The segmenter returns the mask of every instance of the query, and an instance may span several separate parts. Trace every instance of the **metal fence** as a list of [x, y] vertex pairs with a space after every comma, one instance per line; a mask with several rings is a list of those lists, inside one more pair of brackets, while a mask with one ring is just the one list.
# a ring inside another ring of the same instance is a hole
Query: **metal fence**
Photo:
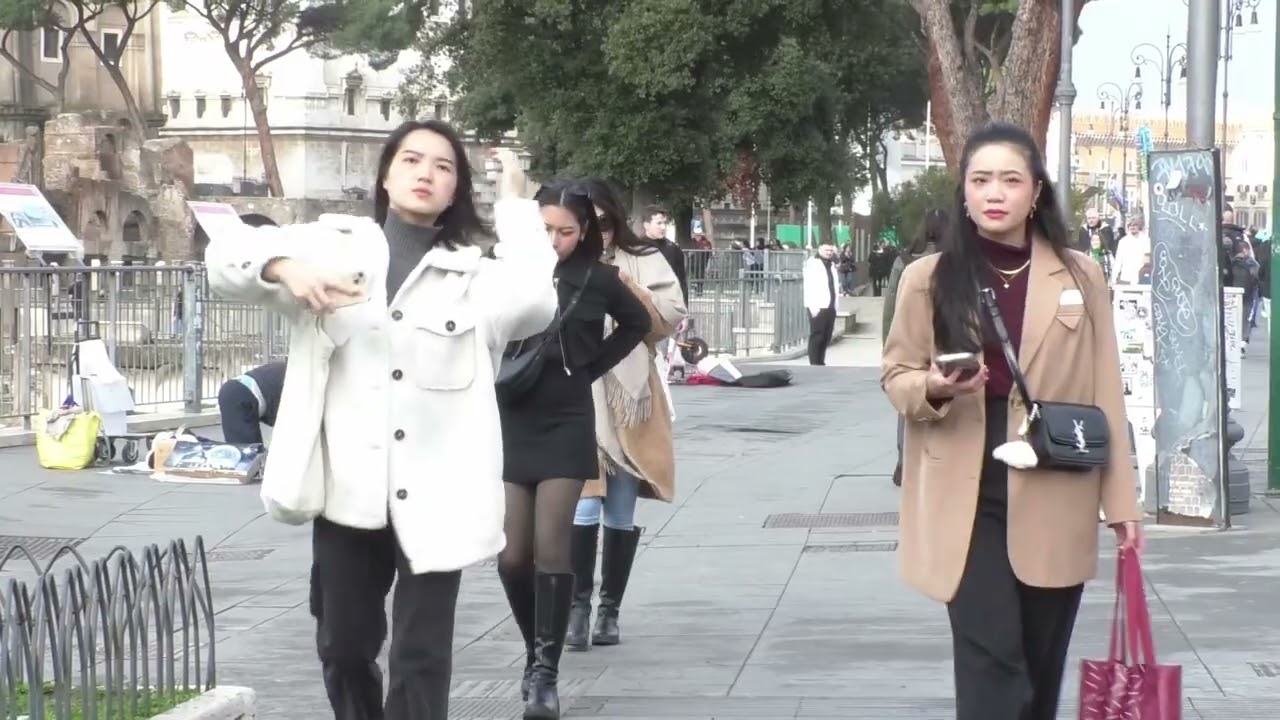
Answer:
[[287, 341], [282, 318], [266, 310], [210, 297], [202, 265], [186, 265], [0, 268], [0, 425], [19, 423], [29, 428], [33, 414], [58, 406], [71, 393], [73, 376], [80, 371], [74, 351], [79, 341], [102, 338], [110, 360], [128, 382], [138, 413], [200, 411], [206, 398], [215, 398], [222, 382], [264, 362], [283, 357]]
[[215, 687], [214, 614], [203, 540], [197, 536], [190, 553], [182, 540], [172, 541], [164, 551], [154, 544], [137, 556], [121, 546], [90, 564], [72, 546], [64, 546], [42, 567], [28, 548], [15, 544], [0, 559], [0, 572], [23, 575], [29, 563], [31, 583], [11, 577], [0, 590], [0, 717], [39, 720], [107, 720], [151, 716], [193, 694]]
[[804, 345], [809, 332], [808, 316], [803, 304], [802, 266], [809, 254], [802, 251], [768, 251], [752, 254], [730, 249], [685, 250], [685, 261], [689, 284], [689, 313], [692, 334], [707, 342], [710, 352], [740, 356], [782, 353]]
[[[0, 427], [17, 425], [29, 429], [36, 414], [61, 405], [71, 392], [73, 376], [79, 373], [74, 351], [79, 341], [102, 338], [109, 358], [128, 383], [137, 413], [198, 412], [215, 399], [222, 383], [258, 365], [283, 358], [287, 351], [287, 326], [280, 314], [210, 295], [204, 270], [200, 264], [139, 266], [107, 265], [79, 268], [37, 267], [0, 267]], [[804, 345], [808, 330], [800, 271], [807, 252], [769, 250], [753, 263], [738, 250], [687, 251], [692, 333], [706, 340], [712, 352], [742, 356], [783, 352]]]

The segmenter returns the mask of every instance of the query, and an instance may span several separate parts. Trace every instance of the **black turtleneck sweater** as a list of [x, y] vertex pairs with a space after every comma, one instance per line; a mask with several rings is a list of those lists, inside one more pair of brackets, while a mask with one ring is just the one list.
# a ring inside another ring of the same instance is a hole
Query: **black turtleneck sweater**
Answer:
[[409, 275], [417, 266], [426, 254], [434, 245], [439, 229], [438, 227], [417, 225], [405, 222], [394, 212], [389, 211], [383, 227], [384, 234], [388, 242], [389, 256], [387, 275], [387, 299], [389, 305]]

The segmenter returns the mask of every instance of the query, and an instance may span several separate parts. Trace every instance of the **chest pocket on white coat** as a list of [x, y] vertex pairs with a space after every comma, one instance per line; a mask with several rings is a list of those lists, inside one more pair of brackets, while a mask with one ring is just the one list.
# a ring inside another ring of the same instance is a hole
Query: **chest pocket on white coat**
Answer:
[[434, 309], [427, 315], [415, 321], [412, 346], [415, 357], [414, 377], [417, 384], [421, 389], [445, 391], [467, 389], [475, 380], [477, 352], [476, 318], [465, 305], [451, 308]]

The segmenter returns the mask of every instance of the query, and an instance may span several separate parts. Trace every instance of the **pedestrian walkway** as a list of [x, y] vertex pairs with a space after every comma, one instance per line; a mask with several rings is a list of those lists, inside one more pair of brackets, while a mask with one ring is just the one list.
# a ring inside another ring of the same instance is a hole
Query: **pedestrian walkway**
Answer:
[[[566, 655], [562, 683], [569, 718], [696, 720], [744, 718], [844, 718], [850, 720], [943, 720], [953, 717], [949, 634], [944, 608], [911, 593], [898, 582], [895, 562], [897, 493], [889, 480], [894, 454], [894, 416], [878, 387], [876, 369], [795, 367], [795, 386], [768, 390], [676, 386], [679, 495], [675, 504], [642, 503], [638, 520], [647, 530], [622, 613], [623, 645]], [[255, 687], [265, 720], [328, 717], [307, 609], [308, 529], [285, 527], [263, 516], [254, 488], [167, 485], [141, 478], [40, 471], [30, 449], [0, 450], [0, 534], [88, 538], [80, 548], [89, 554], [202, 533], [214, 551], [212, 570], [218, 610], [218, 681]], [[1257, 497], [1232, 533], [1154, 529], [1146, 559], [1160, 660], [1183, 665], [1187, 719], [1274, 719], [1280, 698], [1280, 626], [1273, 618], [1280, 580], [1280, 509]], [[466, 571], [458, 615], [452, 719], [506, 719], [519, 717], [518, 680], [524, 652], [491, 564]], [[1106, 561], [1086, 595], [1071, 655], [1076, 659], [1104, 656], [1111, 609], [1111, 565]], [[1255, 443], [1264, 441], [1265, 367], [1259, 351], [1246, 360], [1246, 411], [1239, 414]], [[1068, 674], [1062, 718], [1074, 718], [1075, 670]]]

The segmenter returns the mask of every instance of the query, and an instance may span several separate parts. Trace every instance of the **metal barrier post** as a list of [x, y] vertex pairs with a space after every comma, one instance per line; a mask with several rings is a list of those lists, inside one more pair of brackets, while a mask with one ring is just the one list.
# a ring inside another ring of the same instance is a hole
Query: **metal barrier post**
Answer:
[[[117, 347], [120, 340], [118, 336], [119, 313], [118, 298], [121, 287], [119, 271], [112, 271], [107, 274], [107, 286], [104, 311], [105, 317], [105, 329], [100, 330], [109, 358], [114, 365], [117, 361]], [[112, 266], [123, 266], [119, 263], [113, 262]]]
[[783, 348], [784, 327], [785, 321], [783, 289], [784, 291], [784, 282], [782, 276], [778, 274], [773, 276], [769, 282], [777, 281], [776, 288], [773, 292], [773, 312], [774, 316], [773, 325], [773, 341], [771, 352], [775, 354], [781, 353]]
[[197, 266], [189, 265], [183, 269], [182, 278], [183, 318], [183, 378], [185, 411], [193, 415], [202, 411], [203, 352], [203, 294], [200, 290], [202, 277]]
[[34, 317], [33, 287], [32, 276], [28, 273], [22, 273], [20, 277], [20, 292], [16, 310], [17, 353], [14, 358], [15, 383], [14, 388], [16, 394], [15, 411], [22, 417], [22, 429], [29, 432], [32, 428], [32, 418], [33, 410], [31, 381], [33, 372], [32, 324]]

